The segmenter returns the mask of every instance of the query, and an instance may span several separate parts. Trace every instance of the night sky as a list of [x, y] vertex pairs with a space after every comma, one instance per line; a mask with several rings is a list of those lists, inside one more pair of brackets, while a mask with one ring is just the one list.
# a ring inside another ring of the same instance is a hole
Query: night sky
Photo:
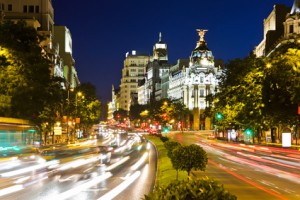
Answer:
[[111, 87], [119, 88], [125, 53], [134, 50], [143, 53], [152, 54], [153, 45], [158, 41], [159, 32], [162, 32], [162, 40], [168, 44], [169, 63], [175, 64], [177, 59], [189, 57], [199, 38], [196, 29], [208, 29], [208, 33], [204, 36], [208, 46], [216, 59], [222, 59], [226, 62], [236, 58], [243, 58], [258, 45], [263, 38], [263, 21], [272, 10], [275, 4], [282, 4], [292, 7], [294, 0], [209, 0], [205, 1], [199, 0], [182, 1], [168, 0], [88, 0], [78, 0], [74, 1], [64, 0], [53, 0], [55, 24], [67, 26], [71, 30], [73, 45], [73, 56], [75, 60], [78, 76], [81, 82], [90, 82], [96, 86], [99, 99], [104, 104], [111, 100]]

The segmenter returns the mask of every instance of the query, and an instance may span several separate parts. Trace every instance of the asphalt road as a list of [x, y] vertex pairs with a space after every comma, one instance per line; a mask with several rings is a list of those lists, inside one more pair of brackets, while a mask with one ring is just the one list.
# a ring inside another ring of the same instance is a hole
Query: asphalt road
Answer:
[[[84, 155], [72, 163], [72, 168], [58, 173], [51, 173], [43, 168], [26, 172], [11, 176], [0, 170], [0, 199], [11, 200], [54, 200], [63, 199], [82, 200], [87, 199], [91, 200], [95, 199], [99, 200], [120, 199], [131, 199], [129, 200], [141, 199], [146, 194], [152, 191], [155, 182], [157, 161], [157, 154], [154, 146], [152, 144], [149, 151], [141, 151], [127, 147], [123, 152], [113, 155], [110, 164], [99, 164], [95, 162], [87, 163], [83, 165], [79, 166], [78, 162], [84, 160], [92, 160], [91, 155]], [[22, 165], [9, 171], [16, 171], [20, 169], [24, 169], [26, 165]]]
[[277, 199], [288, 200], [293, 200], [300, 199], [300, 152], [296, 150], [268, 147], [264, 146], [230, 143], [207, 139], [207, 133], [203, 132], [197, 132], [199, 133], [179, 134], [168, 134], [168, 137], [178, 141], [184, 144], [197, 144], [204, 148], [208, 155], [208, 164], [205, 172], [197, 171], [193, 171], [193, 175], [197, 177], [202, 177], [206, 176], [215, 179], [224, 185], [224, 187], [237, 196], [239, 200], [259, 199], [260, 200], [273, 200]]

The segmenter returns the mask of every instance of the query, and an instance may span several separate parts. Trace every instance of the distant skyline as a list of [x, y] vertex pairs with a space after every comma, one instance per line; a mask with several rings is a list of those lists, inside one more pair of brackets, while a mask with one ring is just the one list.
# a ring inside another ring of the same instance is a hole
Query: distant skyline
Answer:
[[283, 4], [291, 8], [295, 0], [254, 0], [250, 1], [234, 0], [224, 1], [220, 0], [210, 1], [193, 0], [189, 1], [154, 0], [102, 1], [86, 1], [78, 0], [74, 3], [66, 0], [53, 0], [55, 25], [63, 25], [69, 28], [72, 35], [73, 53], [80, 82], [90, 82], [97, 87], [97, 94], [103, 104], [111, 100], [111, 86], [119, 87], [125, 54], [133, 50], [151, 55], [153, 46], [159, 39], [159, 32], [162, 32], [162, 40], [167, 43], [169, 62], [175, 64], [178, 59], [188, 58], [195, 47], [199, 38], [196, 29], [208, 29], [205, 37], [208, 47], [212, 52], [215, 59], [221, 59], [226, 62], [236, 58], [244, 58], [263, 40], [263, 21], [271, 12], [275, 4]]

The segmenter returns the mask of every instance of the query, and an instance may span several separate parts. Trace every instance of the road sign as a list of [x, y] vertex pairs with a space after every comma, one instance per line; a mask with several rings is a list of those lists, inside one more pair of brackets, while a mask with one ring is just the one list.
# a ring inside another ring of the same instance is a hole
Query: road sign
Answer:
[[62, 127], [54, 127], [54, 135], [62, 135]]

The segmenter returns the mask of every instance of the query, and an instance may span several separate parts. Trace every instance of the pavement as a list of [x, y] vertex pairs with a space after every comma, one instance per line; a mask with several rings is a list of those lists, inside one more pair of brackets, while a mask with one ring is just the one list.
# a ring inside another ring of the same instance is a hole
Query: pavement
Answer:
[[[289, 147], [284, 147], [283, 148], [282, 143], [272, 143], [262, 142], [258, 143], [258, 142], [251, 143], [235, 141], [229, 141], [225, 138], [223, 139], [213, 139], [222, 142], [242, 144], [253, 145], [258, 145], [262, 146], [275, 147], [289, 149], [295, 149], [300, 151], [300, 144], [291, 144], [291, 146]], [[202, 130], [198, 131], [170, 131], [167, 133], [162, 133], [163, 136], [167, 136], [169, 134], [196, 134], [205, 138], [207, 138], [207, 134], [212, 133], [214, 133], [214, 130]], [[300, 138], [299, 141], [298, 143], [300, 143]]]

